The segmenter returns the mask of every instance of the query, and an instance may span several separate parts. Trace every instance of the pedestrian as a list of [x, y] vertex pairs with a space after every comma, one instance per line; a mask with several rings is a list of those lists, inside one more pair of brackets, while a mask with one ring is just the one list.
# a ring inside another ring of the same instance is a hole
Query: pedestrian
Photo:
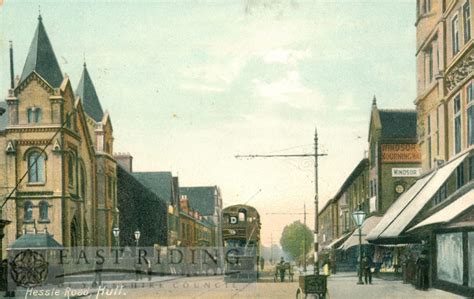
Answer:
[[362, 261], [362, 272], [363, 270], [365, 284], [372, 284], [372, 275], [371, 271], [372, 263], [372, 259], [366, 254], [364, 254]]
[[152, 266], [151, 261], [150, 259], [146, 259], [147, 265], [147, 271], [148, 281], [151, 281], [152, 277]]
[[283, 282], [284, 282], [285, 276], [285, 262], [283, 257], [282, 256], [279, 264], [278, 264], [280, 277], [280, 281]]
[[427, 258], [427, 255], [428, 251], [424, 249], [421, 253], [420, 257], [417, 259], [416, 264], [416, 280], [417, 284], [416, 287], [417, 289], [426, 290], [429, 288], [429, 262]]
[[94, 280], [92, 284], [93, 288], [94, 287], [102, 285], [102, 276], [103, 266], [103, 262], [96, 262], [95, 265], [95, 271]]
[[260, 257], [260, 268], [263, 273], [265, 261], [264, 257]]

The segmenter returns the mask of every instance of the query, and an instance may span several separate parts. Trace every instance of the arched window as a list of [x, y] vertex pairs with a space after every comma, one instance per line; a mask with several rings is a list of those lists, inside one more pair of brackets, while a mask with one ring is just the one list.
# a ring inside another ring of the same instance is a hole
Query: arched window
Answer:
[[30, 201], [26, 201], [24, 204], [24, 220], [27, 221], [32, 221], [33, 219], [33, 206], [31, 202]]
[[74, 182], [74, 163], [72, 154], [69, 154], [68, 157], [68, 163], [67, 161], [68, 169], [68, 182], [70, 186], [73, 186]]
[[86, 197], [86, 186], [87, 182], [86, 181], [86, 177], [85, 170], [83, 165], [81, 165], [80, 170], [80, 187], [79, 185], [80, 195], [82, 199], [85, 199]]
[[39, 153], [41, 152], [35, 151], [34, 151], [29, 154], [28, 159], [28, 170], [29, 168], [28, 174], [29, 182], [35, 183], [40, 182], [44, 182], [44, 178], [45, 162], [44, 156]]
[[41, 109], [36, 107], [32, 107], [27, 109], [27, 113], [28, 123], [39, 123], [41, 120]]
[[40, 201], [39, 208], [40, 216], [40, 220], [44, 221], [49, 219], [48, 216], [48, 203], [46, 201], [42, 201], [41, 203]]

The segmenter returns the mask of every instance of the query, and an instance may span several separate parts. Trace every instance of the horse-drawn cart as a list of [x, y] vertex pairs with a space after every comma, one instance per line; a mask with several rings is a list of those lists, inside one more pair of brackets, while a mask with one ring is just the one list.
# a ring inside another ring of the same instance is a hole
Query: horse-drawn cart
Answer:
[[284, 281], [286, 274], [286, 272], [288, 272], [288, 276], [291, 282], [293, 282], [293, 278], [294, 274], [293, 269], [290, 263], [288, 262], [281, 264], [277, 264], [275, 268], [274, 277], [274, 282], [277, 282], [279, 279], [282, 283]]

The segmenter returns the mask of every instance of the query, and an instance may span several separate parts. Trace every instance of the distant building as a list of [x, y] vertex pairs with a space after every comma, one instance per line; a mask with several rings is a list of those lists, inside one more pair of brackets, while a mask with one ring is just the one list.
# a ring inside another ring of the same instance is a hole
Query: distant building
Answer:
[[208, 217], [209, 221], [216, 225], [216, 231], [214, 235], [214, 244], [222, 244], [222, 198], [220, 190], [217, 186], [201, 186], [197, 187], [180, 187], [180, 194], [181, 196], [185, 195], [189, 202], [189, 207], [194, 210], [198, 211], [202, 215]]

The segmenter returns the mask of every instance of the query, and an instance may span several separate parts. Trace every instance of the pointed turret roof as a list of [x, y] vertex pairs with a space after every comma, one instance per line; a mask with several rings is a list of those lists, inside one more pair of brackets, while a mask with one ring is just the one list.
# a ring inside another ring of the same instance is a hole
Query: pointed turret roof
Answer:
[[86, 114], [93, 118], [94, 120], [98, 122], [102, 121], [104, 114], [98, 97], [95, 88], [88, 71], [85, 62], [83, 71], [78, 87], [75, 94], [81, 97]]
[[43, 24], [41, 14], [38, 18], [39, 21], [29, 51], [21, 76], [20, 83], [24, 80], [34, 71], [44, 79], [53, 87], [59, 87], [63, 80], [63, 76], [49, 39]]

